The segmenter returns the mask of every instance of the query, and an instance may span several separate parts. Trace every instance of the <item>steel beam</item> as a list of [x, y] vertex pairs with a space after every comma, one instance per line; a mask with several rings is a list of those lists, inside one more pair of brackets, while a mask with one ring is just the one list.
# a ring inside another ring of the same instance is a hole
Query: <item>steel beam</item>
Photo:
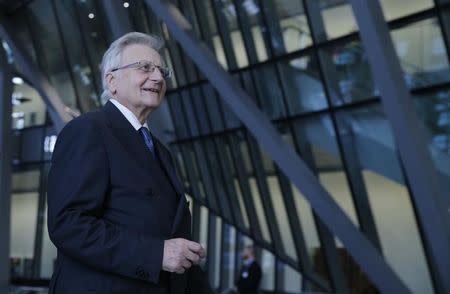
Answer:
[[233, 81], [231, 75], [224, 70], [217, 61], [212, 53], [206, 49], [195, 35], [190, 24], [175, 6], [166, 1], [156, 0], [146, 0], [147, 4], [161, 20], [165, 22], [174, 37], [197, 65], [202, 72], [221, 95], [222, 99], [246, 126], [259, 143], [287, 176], [299, 189], [307, 199], [317, 214], [332, 232], [341, 240], [355, 260], [367, 274], [381, 292], [390, 293], [410, 293], [408, 289], [371, 243], [353, 224], [328, 193], [320, 184], [318, 180], [292, 148], [287, 145], [271, 123], [267, 116], [260, 111], [249, 96]]
[[429, 252], [431, 259], [432, 270], [434, 274], [436, 290], [440, 293], [450, 293], [450, 246], [449, 205], [439, 187], [438, 176], [427, 147], [427, 141], [424, 130], [416, 114], [411, 96], [403, 78], [403, 73], [386, 23], [384, 19], [379, 1], [350, 0], [360, 31], [360, 35], [367, 53], [373, 75], [381, 94], [381, 100], [387, 117], [391, 124], [407, 179], [410, 184], [413, 199]]
[[15, 29], [6, 16], [0, 14], [0, 37], [7, 42], [13, 53], [15, 63], [21, 74], [28, 80], [41, 96], [47, 107], [47, 111], [58, 134], [67, 122], [71, 120], [70, 109], [66, 106], [64, 104], [56, 91], [49, 81], [33, 62], [26, 52], [16, 35]]
[[12, 129], [11, 116], [12, 110], [11, 99], [13, 90], [11, 81], [12, 77], [10, 70], [10, 66], [7, 62], [6, 56], [0, 41], [0, 240], [4, 240], [0, 242], [0, 293], [8, 293], [8, 289], [10, 276], [10, 263], [9, 259], [10, 255], [10, 218], [11, 196], [11, 177], [12, 155], [11, 149], [12, 135]]

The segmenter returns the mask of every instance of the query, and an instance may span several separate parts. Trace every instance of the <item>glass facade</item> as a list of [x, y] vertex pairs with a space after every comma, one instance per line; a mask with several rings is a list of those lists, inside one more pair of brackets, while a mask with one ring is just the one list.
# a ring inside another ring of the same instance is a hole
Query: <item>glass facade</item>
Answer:
[[[433, 270], [411, 193], [390, 124], [385, 115], [364, 47], [361, 43], [351, 5], [346, 0], [173, 0], [175, 4], [192, 25], [194, 32], [212, 52], [220, 63], [273, 123], [283, 138], [305, 162], [341, 209], [380, 251], [394, 271], [413, 293], [435, 293]], [[335, 271], [341, 271], [347, 288], [353, 293], [374, 288], [337, 237], [328, 231], [302, 194], [288, 179], [223, 101], [220, 95], [183, 51], [178, 43], [143, 0], [133, 0], [121, 12], [122, 17], [129, 18], [133, 30], [161, 35], [166, 40], [165, 61], [174, 71], [166, 97], [172, 125], [163, 131], [175, 134], [168, 143], [192, 205], [194, 238], [207, 248], [208, 256], [205, 267], [212, 287], [219, 291], [233, 287], [240, 265], [240, 250], [247, 244], [255, 244], [263, 273], [261, 289], [270, 292], [299, 293], [303, 291], [338, 292]], [[112, 34], [101, 0], [32, 0], [9, 9], [8, 15], [26, 52], [55, 89], [71, 113], [83, 113], [100, 106], [101, 83], [99, 65], [103, 53], [111, 41]], [[403, 73], [403, 77], [413, 97], [415, 108], [427, 135], [427, 143], [445, 195], [450, 195], [450, 51], [450, 2], [446, 0], [411, 0], [407, 5], [401, 0], [380, 0]], [[45, 183], [56, 134], [48, 115], [44, 99], [16, 72], [13, 98], [13, 172], [11, 218], [11, 254], [12, 280], [50, 279], [56, 252], [46, 233]]]

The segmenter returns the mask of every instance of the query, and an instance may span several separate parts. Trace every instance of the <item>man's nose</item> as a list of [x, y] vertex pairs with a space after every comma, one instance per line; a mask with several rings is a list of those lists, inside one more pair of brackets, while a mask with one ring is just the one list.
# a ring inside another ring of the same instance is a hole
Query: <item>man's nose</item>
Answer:
[[154, 81], [163, 81], [164, 79], [164, 78], [161, 71], [158, 67], [155, 67], [155, 68], [151, 74], [150, 73], [150, 78]]

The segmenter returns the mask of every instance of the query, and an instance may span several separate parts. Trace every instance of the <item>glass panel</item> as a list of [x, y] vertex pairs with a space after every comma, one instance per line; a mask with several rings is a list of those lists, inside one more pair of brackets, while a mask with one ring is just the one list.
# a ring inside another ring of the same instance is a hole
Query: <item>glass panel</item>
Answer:
[[427, 86], [433, 84], [445, 82], [450, 79], [450, 73], [446, 50], [441, 30], [437, 18], [433, 18], [410, 24], [403, 28], [392, 31], [391, 35], [403, 70], [405, 80], [409, 88], [414, 88]]
[[98, 77], [96, 72], [93, 73], [91, 66], [88, 63], [86, 56], [86, 52], [80, 31], [80, 28], [75, 11], [72, 0], [54, 1], [57, 15], [57, 20], [63, 29], [61, 31], [64, 46], [67, 51], [68, 59], [73, 80], [75, 83], [76, 93], [80, 100], [80, 106], [83, 112], [91, 110], [99, 105], [99, 98], [95, 92], [99, 92], [95, 87], [96, 85], [94, 80]]
[[450, 183], [449, 179], [450, 175], [450, 91], [439, 91], [431, 94], [416, 96], [414, 100], [417, 112], [425, 127], [426, 135], [428, 141], [430, 152], [432, 158], [440, 180], [440, 189], [444, 195], [450, 195]]
[[236, 242], [236, 230], [230, 225], [224, 223], [223, 230], [223, 236], [222, 267], [222, 271], [221, 288], [226, 289], [233, 288], [234, 286], [235, 262], [236, 258], [235, 254]]
[[282, 289], [287, 293], [301, 293], [302, 285], [302, 276], [300, 273], [289, 266], [285, 264], [281, 264], [283, 272], [284, 277], [284, 281], [282, 281]]
[[11, 235], [9, 240], [10, 246], [11, 278], [32, 278], [34, 274], [33, 265], [36, 228], [38, 212], [39, 184], [40, 174], [39, 170], [26, 171], [13, 173], [11, 189], [11, 218], [10, 229]]
[[[380, 239], [382, 250], [388, 262], [398, 274], [408, 287], [415, 293], [433, 293], [432, 286], [419, 230], [417, 226], [413, 205], [401, 171], [397, 155], [397, 150], [391, 132], [390, 126], [379, 107], [372, 107], [348, 111], [340, 113], [351, 122], [352, 128], [348, 131], [352, 133], [356, 150], [363, 169], [363, 179], [366, 186], [370, 204]], [[395, 237], [401, 232], [402, 238]]]
[[42, 254], [41, 259], [40, 274], [40, 278], [50, 279], [53, 273], [54, 269], [54, 265], [56, 260], [57, 254], [57, 249], [51, 241], [49, 237], [47, 225], [47, 206], [46, 206], [44, 215], [43, 234]]
[[385, 19], [389, 21], [393, 19], [399, 18], [417, 12], [431, 8], [434, 6], [433, 0], [412, 0], [408, 1], [408, 5], [406, 5], [401, 1], [384, 0], [380, 0], [385, 18]]
[[272, 119], [280, 118], [281, 117], [286, 116], [286, 111], [282, 95], [281, 87], [277, 76], [276, 68], [272, 65], [263, 65], [265, 66], [258, 67], [253, 70], [254, 80], [255, 78], [255, 84], [258, 95], [258, 100], [263, 111]]
[[46, 106], [39, 93], [20, 77], [17, 76], [13, 78], [14, 85], [12, 99], [12, 125], [13, 129], [19, 129], [39, 125], [44, 125], [46, 120]]
[[260, 287], [261, 290], [270, 291], [274, 291], [275, 289], [275, 259], [274, 255], [270, 252], [264, 249], [261, 249], [261, 254], [260, 263], [262, 272], [262, 276], [261, 280]]
[[[105, 30], [101, 16], [102, 16], [101, 11], [97, 11], [97, 1], [75, 0], [77, 1], [71, 1], [75, 7], [73, 9], [78, 19], [78, 28], [82, 35], [86, 47], [87, 55], [92, 72], [91, 74], [92, 78], [97, 85], [96, 89], [101, 89], [103, 88], [101, 80], [100, 64], [103, 55], [109, 45], [108, 39], [110, 30]], [[107, 101], [100, 101], [104, 104]]]
[[378, 94], [373, 81], [367, 57], [360, 42], [356, 41], [347, 42], [342, 44], [338, 44], [320, 51], [321, 65], [323, 69], [331, 98], [333, 104], [338, 105], [367, 99]]
[[[328, 39], [333, 39], [353, 32], [357, 30], [357, 25], [353, 13], [351, 6], [346, 0], [319, 0], [320, 5], [310, 5], [315, 9], [320, 9], [322, 15], [323, 21], [317, 29], [321, 30], [325, 30], [326, 35]], [[306, 0], [312, 2], [318, 1], [316, 0]]]
[[36, 36], [35, 40], [37, 48], [37, 56], [43, 71], [46, 73], [65, 105], [75, 110], [79, 110], [71, 78], [68, 71], [66, 58], [64, 55], [64, 50], [59, 38], [60, 34], [55, 18], [54, 12], [52, 8], [51, 2], [42, 0], [32, 1], [28, 6], [30, 8], [27, 16], [33, 24], [30, 28], [33, 35]]
[[298, 57], [285, 61], [281, 61], [278, 65], [281, 77], [281, 81], [287, 105], [287, 109], [290, 115], [294, 115], [299, 113], [323, 109], [327, 107], [327, 102], [322, 83], [319, 75], [319, 71], [317, 61], [312, 55], [305, 55], [307, 56]]
[[286, 52], [292, 52], [312, 45], [312, 39], [306, 16], [304, 12], [303, 6], [301, 1], [277, 0], [274, 3], [277, 12], [279, 24], [281, 28]]
[[358, 222], [354, 205], [343, 166], [340, 153], [336, 141], [336, 135], [330, 118], [327, 114], [316, 118], [303, 120], [296, 120], [294, 124], [295, 135], [294, 135], [299, 153], [308, 165], [319, 177], [320, 182], [355, 225], [358, 225]]
[[[251, 171], [248, 175], [248, 183], [250, 187], [251, 192], [251, 196], [257, 215], [259, 223], [262, 233], [263, 237], [266, 241], [270, 242], [270, 236], [266, 217], [265, 216], [263, 208], [261, 201], [261, 196], [259, 192], [255, 176], [254, 177], [253, 166], [250, 165]], [[242, 140], [240, 143], [240, 147], [241, 153], [243, 158], [247, 158], [250, 162], [250, 156], [248, 146], [246, 141]]]

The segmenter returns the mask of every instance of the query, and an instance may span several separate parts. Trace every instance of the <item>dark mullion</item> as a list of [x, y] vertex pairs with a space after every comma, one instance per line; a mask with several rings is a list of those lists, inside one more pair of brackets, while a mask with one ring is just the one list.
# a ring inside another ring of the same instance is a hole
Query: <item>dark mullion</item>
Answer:
[[233, 134], [226, 135], [227, 136], [231, 154], [235, 168], [235, 170], [239, 184], [247, 216], [252, 234], [253, 239], [260, 241], [263, 240], [262, 234], [258, 217], [256, 211], [255, 207], [252, 202], [252, 196], [250, 187], [247, 178], [247, 174], [246, 169], [243, 163], [243, 157], [241, 153], [242, 152], [239, 147], [240, 143], [236, 141]]
[[217, 241], [215, 237], [216, 233], [216, 217], [208, 212], [208, 216], [207, 241], [207, 254], [208, 258], [206, 260], [206, 265], [209, 278], [211, 282], [215, 278], [214, 271], [214, 266], [218, 261], [216, 260], [216, 256], [214, 251], [218, 240]]
[[[324, 254], [323, 257], [327, 266], [327, 272], [335, 291], [339, 293], [347, 293], [349, 292], [339, 255], [333, 236], [313, 210], [313, 216], [322, 249], [321, 249]], [[292, 132], [293, 140], [297, 151], [318, 178], [319, 175], [312, 150], [312, 145], [305, 143], [301, 145], [300, 138], [306, 138], [306, 135], [298, 135], [297, 132]]]
[[[270, 45], [270, 49], [273, 55], [282, 55], [286, 53], [286, 51], [282, 34], [282, 31], [278, 21], [276, 6], [273, 2], [273, 0], [266, 0], [262, 1], [260, 0], [256, 0], [259, 2], [263, 16], [262, 19], [264, 26], [268, 29], [269, 39], [271, 40]], [[278, 47], [276, 46], [278, 43]]]
[[235, 221], [234, 226], [239, 226], [245, 229], [245, 227], [241, 213], [238, 197], [235, 190], [234, 185], [232, 172], [232, 168], [229, 163], [226, 156], [226, 151], [223, 144], [219, 143], [218, 138], [214, 138], [214, 143], [217, 156], [220, 162], [221, 170], [224, 186], [227, 196], [228, 194], [229, 205]]
[[[43, 240], [44, 229], [46, 202], [47, 180], [49, 165], [47, 164], [41, 164], [40, 170], [39, 181], [38, 199], [37, 216], [35, 234], [35, 238], [33, 254], [33, 260], [32, 264], [33, 268], [33, 278], [39, 279], [40, 277], [41, 262], [42, 258]], [[41, 160], [44, 155], [43, 148], [41, 154]], [[44, 134], [42, 138], [42, 142], [44, 138]], [[43, 132], [45, 134], [45, 128]]]
[[[198, 186], [198, 181], [199, 183], [200, 178], [197, 180], [195, 176], [194, 177], [193, 172], [186, 170], [187, 180], [189, 181], [192, 195], [191, 196], [196, 199], [200, 199], [199, 198], [203, 200], [208, 204], [209, 204], [208, 199], [205, 194], [205, 198], [203, 199], [202, 194]], [[180, 146], [180, 152], [184, 162], [186, 169], [193, 166], [194, 164], [192, 161], [190, 154], [189, 156], [189, 151], [186, 151], [184, 146]]]
[[[442, 34], [443, 40], [447, 55], [447, 61], [450, 65], [450, 28], [445, 26], [445, 22], [443, 18], [444, 9], [443, 11], [439, 9], [437, 13], [437, 16], [440, 27]], [[434, 6], [438, 6], [437, 0], [433, 0]], [[450, 11], [448, 11], [449, 15], [450, 18]]]
[[[318, 49], [314, 50], [315, 57], [318, 61], [319, 76], [323, 82], [325, 95], [327, 102], [330, 108], [330, 117], [334, 131], [338, 150], [338, 154], [341, 159], [342, 166], [345, 172], [346, 180], [351, 193], [354, 206], [357, 213], [360, 229], [368, 238], [377, 249], [381, 252], [381, 247], [374, 219], [371, 211], [366, 188], [361, 172], [363, 172], [358, 168], [359, 164], [353, 159], [346, 156], [342, 135], [337, 120], [337, 115], [333, 106], [330, 90], [330, 86], [326, 78], [325, 71], [323, 67], [322, 59], [320, 58]], [[309, 25], [312, 21], [309, 13], [310, 11], [308, 6], [304, 6]], [[313, 41], [313, 47], [316, 43], [315, 35], [316, 37], [315, 29], [317, 29], [310, 26], [310, 30], [312, 31]], [[350, 165], [355, 163], [355, 166]]]
[[233, 5], [236, 9], [237, 17], [237, 23], [239, 30], [242, 34], [247, 56], [250, 64], [254, 64], [258, 63], [258, 58], [257, 53], [252, 34], [251, 28], [251, 24], [248, 17], [245, 14], [242, 8], [241, 9], [242, 0], [232, 0]]
[[83, 26], [80, 17], [79, 9], [77, 8], [75, 4], [75, 0], [71, 0], [72, 6], [72, 8], [75, 14], [75, 16], [76, 22], [79, 28], [81, 29], [80, 32], [84, 54], [85, 55], [89, 66], [91, 71], [91, 77], [93, 80], [93, 84], [95, 92], [96, 90], [97, 96], [97, 101], [98, 105], [101, 105], [100, 96], [103, 90], [102, 84], [101, 80], [103, 79], [101, 77], [99, 82], [96, 72], [97, 74], [97, 67], [94, 67], [94, 63], [91, 56], [87, 46], [86, 33], [86, 29], [84, 25]]
[[369, 198], [362, 172], [363, 168], [360, 163], [356, 148], [356, 144], [354, 134], [350, 131], [346, 125], [345, 128], [340, 130], [338, 138], [340, 138], [342, 146], [344, 151], [343, 156], [343, 162], [345, 162], [347, 167], [346, 167], [345, 171], [349, 178], [350, 185], [350, 189], [359, 223], [361, 229], [370, 241], [382, 252], [381, 242], [378, 235], [378, 231], [376, 227], [373, 214], [370, 205]]
[[274, 167], [276, 168], [277, 177], [284, 202], [294, 244], [296, 251], [298, 262], [302, 272], [308, 272], [313, 274], [313, 271], [306, 244], [302, 227], [298, 214], [291, 187], [290, 182], [285, 175], [280, 172], [278, 167]]
[[211, 6], [213, 11], [214, 17], [218, 31], [223, 47], [228, 66], [228, 69], [234, 69], [238, 67], [236, 59], [233, 48], [231, 37], [231, 32], [228, 27], [228, 23], [226, 19], [222, 13], [222, 1], [210, 0]]
[[313, 212], [314, 218], [321, 243], [322, 243], [325, 262], [328, 266], [328, 273], [330, 277], [334, 290], [338, 293], [350, 293], [347, 283], [347, 278], [343, 269], [341, 261], [342, 261], [333, 236], [326, 226], [322, 222], [318, 216]]
[[286, 255], [283, 242], [276, 220], [276, 216], [273, 207], [270, 192], [266, 178], [266, 175], [264, 167], [262, 163], [262, 156], [257, 143], [254, 138], [247, 135], [246, 137], [250, 156], [253, 167], [255, 179], [256, 179], [257, 185], [259, 191], [260, 199], [262, 202], [263, 209], [269, 230], [271, 240], [274, 246], [275, 252], [278, 255]]
[[205, 155], [206, 160], [207, 158], [207, 163], [216, 193], [216, 198], [221, 209], [222, 215], [223, 218], [228, 220], [230, 223], [234, 224], [234, 217], [228, 202], [228, 198], [225, 189], [222, 175], [220, 173], [220, 162], [217, 161], [217, 154], [214, 149], [213, 143], [211, 140], [207, 140], [202, 142], [203, 150], [206, 150]]
[[206, 33], [206, 29], [210, 27], [209, 26], [207, 20], [207, 9], [206, 9], [204, 1], [201, 1], [193, 0], [193, 8], [194, 14], [198, 21], [199, 25], [199, 29], [201, 38], [205, 41], [206, 44], [212, 52], [215, 52], [213, 43], [212, 39], [213, 35], [211, 31], [209, 35]]
[[[70, 80], [74, 91], [77, 108], [81, 110], [81, 112], [85, 112], [91, 110], [89, 103], [89, 97], [80, 97], [78, 88], [72, 69], [69, 58], [69, 54], [67, 48], [61, 28], [61, 23], [57, 11], [56, 7], [55, 0], [53, 0], [50, 2], [53, 15], [55, 19], [56, 25], [56, 29], [61, 43], [64, 62], [67, 70], [69, 74]], [[82, 102], [81, 99], [87, 100]]]
[[215, 210], [220, 212], [220, 215], [223, 215], [223, 210], [221, 205], [217, 198], [217, 192], [214, 179], [211, 174], [211, 169], [209, 165], [209, 161], [206, 156], [205, 149], [204, 151], [203, 145], [198, 145], [201, 143], [194, 141], [192, 145], [194, 150], [194, 157], [200, 170], [200, 173], [205, 191], [206, 196], [209, 200], [209, 205], [215, 208]]

